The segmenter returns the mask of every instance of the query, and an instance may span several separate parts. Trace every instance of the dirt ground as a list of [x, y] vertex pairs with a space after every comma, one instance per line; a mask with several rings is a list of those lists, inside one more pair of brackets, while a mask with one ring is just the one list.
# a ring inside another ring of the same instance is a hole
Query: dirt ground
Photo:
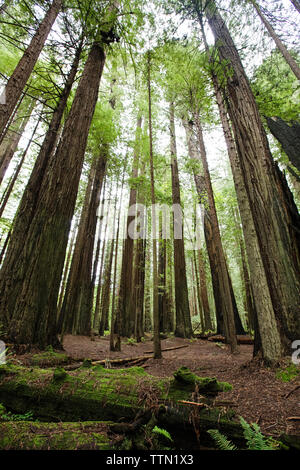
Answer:
[[148, 373], [160, 377], [169, 376], [181, 366], [186, 366], [200, 376], [216, 377], [219, 381], [227, 381], [233, 385], [233, 391], [220, 393], [218, 399], [233, 401], [232, 407], [236, 410], [237, 416], [242, 416], [249, 422], [257, 422], [264, 434], [276, 436], [282, 433], [300, 435], [300, 375], [289, 382], [283, 382], [276, 377], [274, 370], [259, 365], [252, 361], [252, 345], [239, 345], [239, 355], [231, 355], [226, 345], [199, 339], [195, 340], [176, 338], [169, 338], [162, 341], [162, 349], [186, 345], [186, 347], [169, 351], [164, 351], [162, 360], [154, 360], [151, 356], [152, 342], [149, 337], [145, 342], [137, 344], [128, 344], [125, 339], [122, 343], [122, 352], [109, 352], [109, 338], [96, 338], [93, 342], [89, 337], [77, 336], [66, 336], [64, 340], [64, 349], [69, 356], [74, 359], [88, 358], [94, 360], [126, 358], [133, 358], [149, 354], [149, 358], [143, 366]]

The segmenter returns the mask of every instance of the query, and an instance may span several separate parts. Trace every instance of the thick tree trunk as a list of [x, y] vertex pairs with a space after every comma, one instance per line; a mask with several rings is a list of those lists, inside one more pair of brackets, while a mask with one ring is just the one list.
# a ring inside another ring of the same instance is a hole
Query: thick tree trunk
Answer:
[[298, 65], [289, 52], [276, 33], [274, 29], [267, 19], [263, 14], [258, 4], [255, 0], [250, 0], [254, 7], [259, 17], [266, 28], [268, 32], [274, 41], [278, 49], [283, 56], [298, 80], [300, 80], [300, 69]]
[[56, 341], [56, 320], [57, 300], [71, 221], [74, 211], [89, 129], [98, 97], [99, 86], [105, 60], [105, 54], [103, 48], [96, 42], [91, 49], [68, 117], [64, 129], [60, 143], [54, 156], [50, 168], [43, 180], [36, 207], [35, 215], [24, 243], [24, 254], [18, 270], [19, 278], [18, 296], [14, 299], [14, 306], [10, 311], [9, 316], [5, 310], [6, 318], [10, 317], [9, 336], [13, 342], [20, 343], [38, 344], [42, 348]]
[[33, 37], [30, 44], [23, 55], [12, 75], [9, 79], [5, 89], [6, 102], [4, 105], [0, 105], [0, 137], [3, 132], [19, 100], [29, 78], [42, 50], [52, 27], [62, 6], [62, 0], [54, 0], [50, 8], [46, 14], [37, 31]]
[[[233, 127], [241, 171], [249, 202], [259, 246], [259, 254], [262, 260], [267, 281], [271, 298], [277, 321], [280, 326], [281, 339], [286, 352], [290, 354], [290, 342], [300, 337], [299, 300], [299, 247], [297, 239], [300, 227], [300, 219], [290, 191], [282, 174], [273, 160], [255, 101], [237, 51], [227, 28], [224, 22], [211, 2], [211, 8], [207, 9], [208, 20], [215, 37], [220, 59], [230, 64], [230, 70], [227, 74], [226, 94], [228, 110]], [[268, 341], [270, 359], [279, 357], [278, 333], [270, 311], [269, 326], [275, 336], [271, 342], [269, 328], [259, 320], [261, 337], [263, 328], [269, 336]], [[249, 256], [249, 265], [252, 264]], [[260, 309], [257, 303], [258, 314]], [[261, 310], [261, 315], [266, 314]]]
[[175, 287], [176, 322], [175, 331], [175, 336], [190, 338], [193, 334], [190, 314], [186, 270], [186, 265], [184, 248], [183, 221], [180, 193], [180, 186], [178, 170], [175, 128], [174, 104], [170, 102], [170, 140], [171, 162], [172, 184], [172, 199], [174, 210], [182, 212], [179, 214], [173, 212], [174, 233], [174, 265]]
[[[52, 159], [58, 137], [59, 128], [67, 102], [77, 71], [82, 45], [79, 45], [74, 61], [58, 104], [54, 112], [47, 132], [29, 180], [22, 197], [14, 222], [12, 235], [0, 274], [0, 290], [1, 294], [0, 307], [0, 317], [14, 308], [14, 300], [18, 294], [20, 288], [19, 275], [20, 263], [24, 266], [22, 269], [26, 269], [24, 263], [25, 259], [23, 254], [24, 246], [24, 239], [28, 234], [31, 223], [34, 217], [40, 193], [42, 182], [47, 170], [52, 164]], [[9, 321], [9, 314], [7, 313], [7, 321]]]

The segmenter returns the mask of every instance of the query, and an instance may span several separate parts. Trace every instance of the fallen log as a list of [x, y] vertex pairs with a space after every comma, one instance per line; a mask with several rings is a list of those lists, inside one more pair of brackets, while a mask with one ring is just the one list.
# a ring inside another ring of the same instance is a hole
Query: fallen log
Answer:
[[19, 413], [29, 409], [37, 416], [44, 420], [71, 421], [83, 419], [88, 420], [113, 420], [123, 418], [132, 419], [141, 408], [150, 406], [156, 403], [175, 403], [180, 399], [189, 399], [196, 389], [198, 393], [213, 398], [221, 391], [231, 389], [230, 384], [219, 382], [213, 378], [200, 378], [183, 367], [174, 373], [174, 377], [162, 378], [151, 376], [140, 367], [134, 367], [126, 369], [106, 369], [100, 365], [89, 368], [84, 367], [67, 373], [64, 369], [46, 370], [38, 368], [28, 368], [12, 365], [0, 366], [0, 401], [5, 406]]
[[[237, 335], [237, 340], [238, 344], [251, 345], [255, 344], [254, 343], [253, 339], [250, 336], [246, 335]], [[225, 343], [225, 337], [221, 335], [213, 335], [215, 336], [210, 336], [206, 339], [210, 342], [218, 342]]]
[[[163, 352], [179, 349], [186, 348], [190, 345], [181, 345], [179, 346], [173, 347], [161, 349], [162, 353]], [[149, 354], [155, 352], [152, 350], [148, 351], [145, 351], [146, 354]]]
[[123, 439], [121, 435], [113, 433], [111, 428], [114, 423], [106, 422], [93, 422], [49, 423], [23, 422], [10, 422], [0, 422], [0, 450], [117, 450], [121, 448]]
[[[219, 409], [213, 406], [213, 402], [218, 393], [232, 388], [227, 382], [218, 382], [215, 378], [199, 377], [184, 367], [177, 370], [172, 377], [163, 378], [151, 376], [142, 367], [134, 367], [127, 369], [106, 369], [100, 365], [88, 368], [84, 367], [67, 373], [64, 369], [47, 370], [10, 365], [2, 365], [0, 369], [0, 401], [7, 409], [20, 414], [31, 411], [41, 422], [108, 421], [122, 424], [136, 422], [137, 414], [150, 412], [156, 416], [157, 425], [170, 432], [177, 447], [181, 449], [187, 438], [196, 449], [199, 444], [195, 437], [201, 432], [201, 442], [212, 443], [208, 433], [202, 433], [208, 429], [219, 429], [237, 444], [242, 445], [244, 441], [243, 431], [239, 423], [234, 422], [232, 410]], [[188, 406], [180, 401], [205, 403], [206, 407], [198, 406]]]

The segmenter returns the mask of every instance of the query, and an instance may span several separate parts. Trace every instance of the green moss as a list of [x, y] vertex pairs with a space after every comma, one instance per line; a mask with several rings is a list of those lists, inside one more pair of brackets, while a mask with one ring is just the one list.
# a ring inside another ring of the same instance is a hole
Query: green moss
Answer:
[[62, 368], [57, 368], [54, 370], [53, 377], [53, 381], [56, 382], [62, 382], [66, 379], [68, 375], [64, 369]]
[[300, 370], [299, 369], [296, 364], [291, 363], [291, 364], [284, 368], [282, 368], [276, 371], [276, 378], [282, 381], [283, 382], [288, 382], [292, 380], [299, 375]]
[[197, 385], [199, 390], [203, 393], [215, 394], [221, 391], [228, 391], [232, 390], [232, 386], [226, 382], [219, 382], [216, 378], [204, 377], [200, 377], [193, 373], [186, 367], [182, 367], [173, 374], [176, 381], [180, 384], [191, 386]]
[[59, 353], [52, 350], [47, 350], [47, 351], [37, 354], [33, 355], [30, 359], [30, 364], [36, 366], [53, 366], [62, 364], [66, 364], [70, 361], [67, 355], [63, 353]]
[[110, 434], [110, 426], [111, 422], [101, 422], [63, 423], [40, 423], [25, 422], [21, 423], [0, 423], [0, 450], [49, 450], [78, 450], [82, 449], [105, 450], [117, 449], [117, 447], [112, 441]]

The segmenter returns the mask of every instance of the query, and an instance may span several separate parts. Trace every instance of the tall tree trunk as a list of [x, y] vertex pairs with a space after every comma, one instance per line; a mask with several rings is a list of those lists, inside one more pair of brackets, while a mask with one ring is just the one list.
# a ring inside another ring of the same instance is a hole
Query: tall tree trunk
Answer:
[[101, 302], [101, 317], [99, 331], [99, 335], [102, 336], [104, 335], [104, 331], [108, 330], [109, 320], [110, 295], [111, 284], [112, 266], [114, 250], [114, 240], [112, 240], [110, 245], [110, 249], [108, 250], [104, 278], [103, 290]]
[[2, 134], [19, 100], [29, 78], [42, 50], [52, 27], [57, 17], [62, 5], [62, 0], [53, 0], [52, 4], [45, 16], [38, 29], [10, 78], [5, 88], [6, 103], [4, 105], [0, 105], [0, 135]]
[[87, 335], [91, 334], [91, 320], [93, 300], [91, 292], [92, 265], [97, 219], [97, 213], [106, 165], [106, 149], [102, 149], [100, 155], [93, 163], [90, 172], [89, 180], [84, 203], [72, 260], [61, 314], [68, 320], [68, 332], [73, 331], [78, 334]]
[[89, 129], [98, 97], [99, 86], [105, 61], [105, 53], [100, 43], [95, 43], [91, 49], [68, 116], [59, 145], [51, 162], [50, 169], [46, 174], [42, 182], [34, 216], [24, 243], [23, 255], [18, 264], [18, 283], [12, 309], [1, 311], [1, 317], [11, 320], [9, 326], [9, 336], [13, 342], [20, 343], [38, 344], [41, 348], [56, 341], [56, 317], [57, 301], [71, 221], [74, 211]]
[[175, 336], [190, 338], [193, 334], [190, 314], [188, 292], [186, 273], [186, 265], [184, 247], [183, 222], [180, 193], [180, 187], [178, 171], [175, 127], [174, 104], [170, 102], [170, 139], [171, 161], [172, 185], [172, 195], [173, 207], [175, 208], [176, 212], [180, 210], [182, 214], [173, 213], [174, 231], [174, 264], [175, 286], [176, 323], [175, 332]]
[[204, 204], [204, 229], [211, 270], [213, 289], [216, 311], [218, 333], [225, 334], [228, 343], [230, 344], [232, 352], [237, 351], [236, 330], [236, 323], [235, 319], [238, 314], [236, 307], [233, 291], [222, 244], [211, 181], [206, 155], [201, 123], [197, 111], [194, 115], [194, 121], [196, 125], [196, 130], [199, 149], [199, 154], [198, 156], [197, 146], [193, 136], [194, 130], [194, 125], [192, 121], [187, 122], [188, 135], [187, 135], [190, 157], [199, 160], [199, 155], [202, 163], [203, 175], [195, 174], [195, 181], [200, 203]]
[[[273, 306], [280, 329], [282, 344], [286, 353], [290, 353], [290, 345], [292, 341], [300, 337], [299, 300], [299, 274], [300, 270], [298, 233], [300, 229], [300, 218], [291, 193], [283, 176], [272, 158], [256, 103], [237, 51], [225, 23], [211, 2], [211, 8], [207, 9], [207, 15], [210, 26], [214, 34], [220, 59], [230, 65], [230, 73], [225, 69], [227, 80], [225, 92], [228, 110], [233, 128], [241, 170], [255, 227], [256, 234], [272, 301]], [[275, 360], [280, 356], [276, 324], [270, 318], [270, 326], [274, 339], [268, 339], [270, 360]], [[260, 322], [260, 334], [265, 326]]]
[[[124, 243], [124, 248], [122, 260], [122, 265], [120, 285], [119, 304], [119, 310], [122, 317], [122, 336], [130, 337], [134, 332], [134, 327], [135, 319], [134, 310], [132, 305], [133, 293], [133, 270], [134, 240], [131, 235], [134, 231], [134, 230], [129, 234], [129, 229], [131, 231], [135, 222], [136, 190], [134, 184], [130, 190], [129, 202], [126, 229], [126, 237]], [[142, 123], [142, 118], [138, 117], [135, 148], [131, 178], [136, 178], [138, 174], [139, 153], [140, 151], [139, 144], [140, 134]]]
[[[21, 269], [26, 269], [24, 263], [25, 259], [23, 254], [24, 246], [24, 238], [27, 237], [31, 224], [35, 214], [40, 195], [42, 183], [48, 168], [51, 168], [52, 160], [58, 137], [59, 128], [67, 102], [77, 71], [82, 45], [80, 43], [72, 67], [66, 81], [64, 89], [52, 117], [50, 124], [27, 185], [24, 192], [17, 212], [14, 220], [13, 231], [0, 274], [0, 290], [1, 294], [0, 307], [0, 316], [6, 312], [12, 311], [14, 307], [14, 299], [18, 294], [18, 289], [20, 288], [18, 271], [22, 263], [24, 267]], [[8, 314], [7, 320], [10, 318]]]
[[151, 51], [148, 51], [147, 56], [147, 75], [148, 97], [148, 106], [149, 128], [149, 148], [150, 170], [151, 189], [152, 219], [152, 241], [153, 245], [152, 249], [153, 263], [153, 328], [154, 332], [153, 336], [154, 350], [154, 359], [158, 359], [162, 357], [161, 350], [161, 346], [159, 326], [158, 294], [158, 278], [157, 255], [156, 228], [156, 211], [155, 207], [156, 203], [155, 190], [154, 169], [153, 156], [153, 141], [152, 118], [152, 95], [151, 72]]
[[276, 33], [274, 29], [267, 19], [263, 14], [258, 4], [255, 0], [250, 0], [258, 15], [270, 35], [274, 41], [278, 49], [283, 56], [298, 80], [300, 80], [300, 68], [289, 52]]

